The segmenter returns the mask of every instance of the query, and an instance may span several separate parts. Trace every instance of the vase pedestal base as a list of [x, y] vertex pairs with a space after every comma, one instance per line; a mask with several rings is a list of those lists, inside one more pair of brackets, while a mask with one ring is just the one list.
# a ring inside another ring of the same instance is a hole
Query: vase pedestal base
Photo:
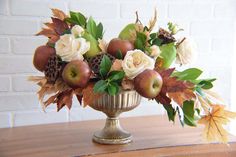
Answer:
[[132, 140], [132, 136], [131, 134], [127, 132], [122, 129], [119, 123], [119, 119], [117, 118], [107, 118], [106, 121], [105, 127], [100, 131], [95, 132], [93, 136], [93, 141], [102, 144], [126, 144], [131, 142]]

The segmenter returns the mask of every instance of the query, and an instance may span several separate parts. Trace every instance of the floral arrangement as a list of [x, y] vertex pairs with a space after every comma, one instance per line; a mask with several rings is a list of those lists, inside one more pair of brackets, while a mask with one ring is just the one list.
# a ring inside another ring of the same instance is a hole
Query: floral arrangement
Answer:
[[206, 126], [203, 134], [208, 141], [213, 141], [217, 140], [224, 143], [228, 142], [227, 131], [223, 128], [231, 119], [236, 117], [236, 113], [225, 110], [221, 100], [217, 94], [210, 90], [213, 86], [213, 82], [217, 79], [205, 79], [199, 78], [202, 73], [201, 69], [193, 68], [187, 69], [183, 71], [178, 71], [175, 67], [171, 67], [175, 61], [178, 65], [185, 65], [193, 61], [195, 50], [194, 46], [189, 39], [185, 38], [176, 39], [176, 34], [180, 31], [184, 31], [176, 25], [170, 22], [166, 29], [160, 28], [156, 31], [153, 30], [157, 20], [156, 10], [153, 18], [149, 22], [147, 26], [143, 25], [136, 12], [137, 17], [135, 22], [129, 24], [123, 28], [118, 37], [113, 39], [107, 44], [103, 39], [104, 32], [102, 23], [96, 23], [92, 17], [88, 18], [79, 12], [72, 12], [68, 15], [57, 9], [52, 9], [53, 15], [51, 23], [45, 23], [45, 27], [36, 35], [43, 35], [48, 37], [48, 42], [44, 45], [37, 48], [34, 55], [33, 62], [36, 69], [43, 72], [44, 76], [32, 76], [28, 79], [35, 82], [41, 87], [38, 93], [39, 99], [44, 109], [51, 104], [56, 104], [58, 111], [64, 107], [71, 108], [73, 96], [76, 96], [81, 105], [86, 106], [92, 104], [94, 99], [97, 99], [104, 94], [115, 95], [124, 90], [135, 90], [142, 96], [146, 98], [155, 100], [165, 108], [170, 121], [174, 122], [177, 114], [182, 125], [186, 125], [194, 127], [198, 124], [203, 124]]

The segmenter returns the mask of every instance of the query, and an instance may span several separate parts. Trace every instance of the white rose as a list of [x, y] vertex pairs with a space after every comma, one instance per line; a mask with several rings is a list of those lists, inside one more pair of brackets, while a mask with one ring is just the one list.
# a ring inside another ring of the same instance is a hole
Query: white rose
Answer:
[[[193, 62], [194, 62], [194, 61], [196, 57], [196, 44], [190, 40], [188, 39], [183, 39], [185, 40], [181, 39], [184, 41], [177, 46], [177, 54], [176, 63], [181, 64], [189, 64]], [[178, 41], [181, 42], [181, 41], [182, 40]]]
[[84, 30], [81, 26], [77, 25], [76, 25], [72, 27], [71, 32], [75, 37], [81, 37], [83, 35], [84, 31]]
[[66, 34], [62, 36], [60, 36], [60, 39], [56, 42], [55, 46], [56, 52], [56, 54], [60, 56], [63, 61], [71, 62], [69, 61], [74, 60], [78, 59], [81, 60], [85, 59], [84, 58], [83, 56], [90, 48], [90, 43], [88, 42], [83, 38], [76, 38], [72, 35], [70, 34]]
[[122, 66], [124, 71], [126, 75], [129, 79], [132, 79], [142, 72], [147, 69], [154, 69], [155, 62], [154, 59], [153, 59], [140, 50], [139, 50], [135, 49], [137, 50], [128, 51], [125, 56], [124, 60], [122, 62]]
[[153, 45], [150, 47], [151, 51], [150, 56], [154, 58], [155, 59], [161, 54], [161, 50], [160, 50], [159, 46]]

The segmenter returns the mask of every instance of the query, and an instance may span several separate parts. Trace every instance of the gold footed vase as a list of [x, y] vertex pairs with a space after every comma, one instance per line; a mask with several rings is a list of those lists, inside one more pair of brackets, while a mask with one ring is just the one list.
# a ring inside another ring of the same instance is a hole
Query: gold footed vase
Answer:
[[128, 143], [132, 141], [132, 135], [124, 130], [123, 129], [120, 124], [118, 116], [123, 112], [129, 111], [133, 109], [139, 105], [141, 100], [141, 96], [134, 90], [129, 90], [125, 91], [122, 91], [117, 94], [118, 95], [112, 96], [105, 94], [98, 99], [94, 101], [94, 103], [90, 106], [94, 109], [100, 111], [101, 111], [107, 115], [106, 123], [105, 124], [104, 128], [100, 131], [95, 132], [93, 136], [93, 141], [94, 141], [101, 144], [124, 144]]

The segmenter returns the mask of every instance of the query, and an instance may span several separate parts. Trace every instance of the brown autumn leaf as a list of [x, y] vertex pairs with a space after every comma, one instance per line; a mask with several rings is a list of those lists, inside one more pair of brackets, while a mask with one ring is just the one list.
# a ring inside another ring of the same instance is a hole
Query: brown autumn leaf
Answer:
[[176, 77], [171, 77], [172, 72], [173, 74], [174, 68], [172, 69], [163, 70], [159, 71], [159, 72], [162, 77], [163, 81], [163, 85], [160, 94], [154, 99], [164, 105], [168, 104], [166, 103], [170, 104], [171, 100], [175, 101], [175, 102], [181, 106], [182, 106], [183, 102], [187, 100], [191, 100], [196, 97], [192, 89], [192, 84], [188, 82], [179, 80], [178, 81]]
[[234, 112], [228, 111], [224, 109], [224, 106], [220, 105], [212, 105], [212, 109], [209, 113], [209, 114], [201, 118], [198, 122], [199, 124], [203, 124], [205, 125], [205, 129], [204, 130], [203, 135], [206, 140], [210, 142], [212, 141], [216, 141], [216, 140], [223, 143], [227, 143], [228, 141], [228, 133], [223, 127], [223, 125], [225, 125], [229, 123], [230, 121], [230, 119], [236, 118], [236, 113]]
[[45, 108], [50, 105], [56, 103], [58, 95], [61, 93], [59, 92], [54, 95], [50, 97], [44, 102], [43, 101], [44, 108]]
[[103, 94], [94, 93], [93, 89], [94, 85], [94, 83], [90, 83], [87, 87], [83, 89], [82, 93], [83, 97], [83, 104], [85, 108], [87, 105], [92, 105], [94, 101], [94, 100], [99, 99], [102, 95]]
[[67, 15], [62, 11], [58, 9], [52, 8], [51, 11], [52, 9], [53, 16], [63, 21], [64, 21], [65, 18], [67, 18]]
[[51, 18], [53, 23], [55, 32], [60, 35], [62, 35], [65, 31], [69, 29], [69, 27], [66, 22], [61, 20], [57, 18], [52, 18], [54, 17]]
[[122, 60], [118, 59], [115, 59], [115, 60], [112, 64], [110, 71], [121, 71], [122, 69]]
[[57, 102], [57, 111], [59, 111], [65, 106], [67, 106], [69, 110], [70, 108], [71, 110], [72, 102], [73, 94], [73, 90], [71, 89], [69, 90], [67, 90], [60, 93], [57, 97], [56, 104]]

